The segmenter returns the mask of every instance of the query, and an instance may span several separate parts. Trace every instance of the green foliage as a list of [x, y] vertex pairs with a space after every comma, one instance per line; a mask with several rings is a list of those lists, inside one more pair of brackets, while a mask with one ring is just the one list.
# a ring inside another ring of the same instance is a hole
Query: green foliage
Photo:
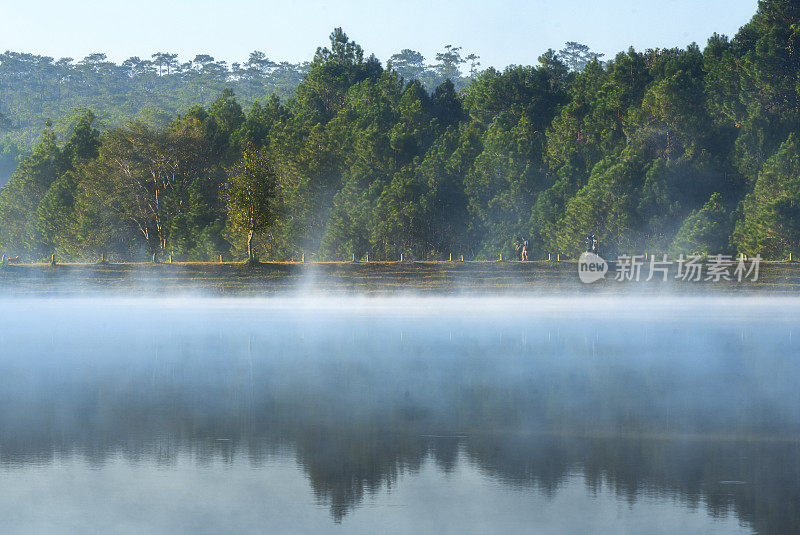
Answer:
[[5, 185], [10, 179], [12, 175], [25, 155], [23, 150], [8, 137], [0, 139], [0, 186]]
[[249, 146], [244, 151], [240, 160], [231, 168], [229, 178], [222, 188], [228, 215], [228, 224], [233, 232], [243, 233], [247, 235], [247, 251], [249, 260], [254, 260], [253, 239], [256, 233], [266, 230], [276, 219], [276, 198], [278, 191], [276, 172], [266, 149]]
[[23, 160], [9, 182], [0, 189], [0, 244], [7, 252], [20, 254], [33, 259], [38, 259], [48, 252], [46, 243], [42, 240], [37, 228], [37, 212], [38, 206], [60, 174], [68, 169], [68, 164], [57, 144], [52, 130], [48, 129], [44, 134], [41, 141], [32, 154]]
[[578, 72], [583, 71], [588, 64], [595, 63], [605, 54], [593, 53], [588, 46], [577, 42], [567, 42], [564, 49], [559, 50], [559, 56], [564, 64], [572, 70]]
[[587, 185], [580, 189], [567, 203], [562, 216], [557, 220], [555, 228], [549, 231], [555, 251], [576, 255], [584, 248], [584, 239], [587, 234], [595, 234], [607, 253], [627, 253], [641, 249], [641, 223], [636, 208], [639, 199], [643, 169], [641, 158], [631, 153], [625, 153], [621, 159], [608, 158], [598, 163], [593, 170]]
[[800, 249], [800, 144], [793, 133], [766, 163], [758, 177], [753, 191], [747, 195], [742, 205], [743, 216], [736, 224], [732, 240], [738, 252], [753, 256], [758, 253], [767, 258], [787, 258], [790, 252], [795, 253]]
[[714, 193], [706, 203], [699, 209], [692, 212], [685, 220], [678, 231], [670, 249], [672, 255], [687, 254], [711, 255], [725, 253], [728, 248], [726, 237], [730, 232], [730, 220], [728, 212], [722, 203], [722, 196], [718, 193]]
[[22, 148], [35, 144], [47, 119], [74, 115], [76, 110], [91, 108], [107, 127], [118, 127], [135, 118], [150, 126], [162, 127], [194, 105], [206, 106], [228, 86], [242, 96], [247, 107], [274, 94], [283, 99], [290, 98], [308, 68], [308, 63], [275, 63], [266, 58], [262, 52], [254, 51], [247, 62], [229, 65], [206, 54], [200, 54], [192, 61], [177, 64], [174, 54], [162, 52], [155, 54], [152, 60], [133, 57], [118, 65], [108, 61], [104, 54], [93, 54], [76, 63], [72, 58], [59, 59], [16, 52], [0, 53], [0, 138], [8, 137]]
[[[307, 65], [278, 64], [256, 50], [245, 63], [228, 66], [203, 53], [184, 65], [167, 51], [115, 65], [96, 53], [77, 63], [8, 52], [0, 56], [0, 178], [20, 161], [8, 184], [0, 188], [0, 249], [36, 260], [55, 252], [59, 258], [95, 259], [100, 252], [131, 260], [167, 254], [191, 261], [248, 251], [248, 258], [312, 258], [433, 259], [463, 254], [467, 258], [510, 257], [516, 236], [529, 238], [532, 259], [551, 253], [578, 255], [588, 234], [598, 235], [603, 253], [682, 252], [720, 253], [733, 248], [744, 254], [781, 259], [800, 245], [800, 83], [800, 7], [787, 0], [762, 0], [754, 17], [734, 38], [713, 34], [706, 47], [622, 52], [606, 63], [580, 43], [570, 42], [558, 53], [548, 49], [535, 65], [478, 71], [478, 56], [448, 44], [429, 66], [420, 53], [405, 48], [384, 66], [337, 27]], [[24, 148], [41, 135], [34, 151]]]

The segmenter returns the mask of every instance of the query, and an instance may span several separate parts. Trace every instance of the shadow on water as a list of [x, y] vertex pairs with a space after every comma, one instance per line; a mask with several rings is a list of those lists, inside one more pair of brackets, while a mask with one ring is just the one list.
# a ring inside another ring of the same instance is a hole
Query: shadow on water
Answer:
[[187, 452], [201, 464], [217, 458], [232, 464], [244, 456], [255, 470], [275, 457], [291, 456], [304, 473], [318, 501], [327, 505], [334, 521], [340, 522], [377, 492], [394, 488], [403, 474], [418, 474], [429, 459], [445, 475], [467, 462], [498, 484], [553, 498], [576, 473], [590, 493], [613, 492], [625, 504], [648, 498], [706, 509], [714, 519], [732, 515], [758, 533], [800, 532], [800, 350], [797, 300], [770, 303], [731, 299], [708, 302], [695, 298], [672, 303], [659, 314], [646, 302], [613, 303], [575, 299], [560, 305], [548, 300], [522, 307], [512, 300], [483, 303], [476, 299], [380, 300], [314, 305], [291, 301], [141, 300], [12, 301], [5, 304], [0, 331], [0, 461], [4, 470], [25, 470], [77, 455], [99, 468], [121, 456], [131, 462], [154, 461], [168, 467]]

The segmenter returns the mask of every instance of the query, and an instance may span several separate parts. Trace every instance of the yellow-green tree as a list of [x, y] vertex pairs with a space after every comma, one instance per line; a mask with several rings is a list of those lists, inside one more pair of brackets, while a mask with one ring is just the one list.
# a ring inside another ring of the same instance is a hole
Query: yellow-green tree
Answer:
[[229, 171], [229, 177], [224, 186], [223, 190], [228, 216], [228, 224], [232, 231], [246, 234], [248, 258], [252, 262], [255, 258], [253, 251], [253, 239], [256, 234], [269, 228], [276, 218], [278, 189], [277, 174], [270, 155], [265, 149], [248, 146], [244, 151], [242, 157]]

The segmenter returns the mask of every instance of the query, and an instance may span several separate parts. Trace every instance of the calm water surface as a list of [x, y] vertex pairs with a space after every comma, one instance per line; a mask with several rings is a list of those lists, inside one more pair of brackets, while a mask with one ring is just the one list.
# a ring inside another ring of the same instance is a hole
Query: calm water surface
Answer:
[[800, 299], [698, 298], [379, 298], [330, 297], [262, 300], [188, 299], [21, 299], [0, 301], [0, 516], [5, 533], [798, 533], [800, 518]]

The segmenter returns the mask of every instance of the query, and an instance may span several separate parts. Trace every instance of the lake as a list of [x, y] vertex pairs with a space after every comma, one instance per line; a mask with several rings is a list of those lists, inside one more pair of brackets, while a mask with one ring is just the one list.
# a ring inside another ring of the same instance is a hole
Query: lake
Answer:
[[797, 533], [800, 523], [800, 299], [761, 297], [649, 297], [293, 297], [238, 299], [206, 298], [17, 298], [0, 300], [0, 515], [3, 533], [741, 533]]

